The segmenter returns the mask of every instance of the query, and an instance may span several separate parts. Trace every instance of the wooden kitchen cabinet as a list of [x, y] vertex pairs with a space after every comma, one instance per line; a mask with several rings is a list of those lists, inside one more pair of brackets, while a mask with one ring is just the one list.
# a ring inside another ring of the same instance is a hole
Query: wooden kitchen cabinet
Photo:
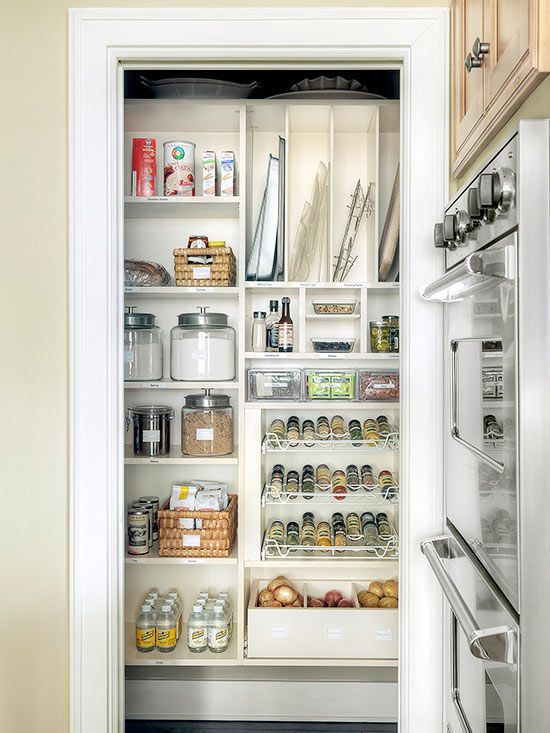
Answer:
[[462, 174], [492, 137], [504, 124], [550, 70], [550, 0], [453, 0], [452, 31], [453, 86], [452, 171], [455, 176]]

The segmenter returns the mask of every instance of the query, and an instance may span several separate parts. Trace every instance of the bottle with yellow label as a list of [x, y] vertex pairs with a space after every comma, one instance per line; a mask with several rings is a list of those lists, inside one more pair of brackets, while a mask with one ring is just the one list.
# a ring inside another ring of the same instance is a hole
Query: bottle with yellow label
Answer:
[[188, 637], [187, 641], [189, 650], [193, 653], [200, 653], [206, 651], [208, 644], [208, 638], [207, 633], [208, 629], [207, 618], [203, 603], [196, 602], [193, 606], [192, 612], [189, 617], [187, 627], [187, 631]]
[[174, 650], [177, 644], [176, 625], [176, 618], [173, 612], [170, 603], [162, 606], [161, 611], [157, 619], [157, 649], [161, 652], [170, 652]]
[[156, 648], [156, 620], [154, 612], [151, 605], [147, 604], [143, 604], [139, 615], [136, 621], [136, 625], [135, 629], [136, 635], [136, 647], [139, 652], [150, 652]]

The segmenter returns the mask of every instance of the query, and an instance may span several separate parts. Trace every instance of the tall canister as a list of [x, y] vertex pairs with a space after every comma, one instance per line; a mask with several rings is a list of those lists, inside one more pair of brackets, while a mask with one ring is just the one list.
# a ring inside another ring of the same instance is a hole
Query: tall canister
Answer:
[[195, 196], [195, 144], [189, 141], [165, 141], [164, 146], [164, 196]]

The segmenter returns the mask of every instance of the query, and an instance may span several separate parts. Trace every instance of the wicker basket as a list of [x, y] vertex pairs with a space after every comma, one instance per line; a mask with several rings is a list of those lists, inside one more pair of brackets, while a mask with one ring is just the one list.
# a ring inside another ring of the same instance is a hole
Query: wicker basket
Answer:
[[[223, 511], [181, 511], [168, 509], [169, 503], [165, 503], [158, 513], [159, 533], [159, 556], [170, 557], [226, 557], [230, 555], [236, 538], [237, 522], [237, 495], [230, 493], [228, 508]], [[202, 525], [200, 529], [185, 529], [180, 526], [180, 519], [202, 519]]]
[[[192, 286], [223, 287], [234, 286], [236, 282], [236, 259], [230, 247], [214, 247], [201, 249], [180, 248], [173, 250], [176, 286]], [[189, 258], [198, 256], [208, 258], [209, 264], [202, 264], [194, 262], [189, 262]]]

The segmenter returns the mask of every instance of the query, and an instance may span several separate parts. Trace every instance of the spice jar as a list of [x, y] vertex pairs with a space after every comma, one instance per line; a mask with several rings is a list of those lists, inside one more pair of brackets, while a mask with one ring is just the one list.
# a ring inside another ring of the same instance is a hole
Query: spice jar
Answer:
[[379, 534], [382, 537], [388, 537], [392, 534], [391, 527], [388, 520], [387, 514], [383, 512], [379, 512], [376, 517], [376, 522]]
[[324, 416], [320, 416], [317, 420], [317, 435], [320, 440], [327, 440], [330, 436], [330, 425], [328, 419]]
[[206, 456], [220, 456], [232, 453], [234, 448], [233, 435], [233, 412], [228, 395], [221, 394], [211, 395], [209, 389], [205, 389], [203, 394], [194, 394], [186, 396], [182, 414], [181, 441], [182, 453], [187, 455]]
[[383, 415], [379, 415], [376, 419], [378, 430], [381, 437], [385, 437], [391, 432], [391, 428], [389, 423], [387, 417]]
[[271, 524], [269, 528], [268, 534], [268, 538], [278, 544], [283, 544], [285, 539], [285, 530], [283, 522], [279, 520], [274, 520]]
[[[323, 548], [329, 548], [331, 545], [331, 533], [330, 524], [326, 521], [320, 521], [317, 526], [316, 531], [316, 546]], [[322, 549], [321, 552], [327, 552], [327, 549]]]
[[308, 419], [303, 421], [302, 428], [302, 437], [304, 441], [304, 445], [307, 447], [312, 447], [316, 439], [315, 429], [314, 422]]
[[286, 528], [286, 545], [296, 546], [299, 545], [300, 537], [299, 526], [297, 522], [293, 521], [289, 521]]
[[375, 446], [380, 437], [378, 427], [377, 421], [371, 418], [369, 418], [364, 421], [363, 426], [363, 437], [369, 446]]
[[162, 333], [161, 329], [155, 325], [156, 316], [149, 313], [135, 313], [133, 306], [124, 313], [124, 379], [128, 381], [152, 381], [161, 380], [163, 376], [163, 356]]
[[364, 464], [361, 468], [361, 482], [366, 491], [370, 491], [374, 489], [375, 485], [372, 466], [368, 464]]
[[341, 439], [345, 437], [346, 433], [344, 418], [339, 415], [334, 415], [331, 421], [331, 429], [332, 437], [337, 440]]
[[363, 439], [363, 434], [361, 425], [360, 421], [356, 419], [349, 420], [348, 428], [350, 437], [352, 441], [352, 445], [355, 447], [360, 447]]
[[286, 481], [285, 490], [290, 498], [295, 498], [299, 491], [299, 473], [294, 470], [289, 470], [286, 477]]
[[331, 479], [332, 493], [337, 500], [343, 500], [347, 492], [347, 486], [346, 475], [344, 471], [338, 469], [333, 472]]
[[149, 456], [166, 455], [170, 452], [170, 423], [174, 416], [174, 411], [170, 406], [160, 405], [145, 405], [128, 408], [127, 428], [133, 423], [133, 447], [135, 455], [145, 455]]
[[283, 490], [284, 467], [280, 464], [276, 464], [272, 470], [270, 482], [270, 489], [271, 493], [274, 498], [278, 498]]
[[292, 416], [288, 418], [286, 429], [286, 436], [290, 447], [296, 447], [300, 438], [300, 425], [299, 420], [296, 416]]
[[353, 464], [349, 464], [346, 469], [346, 475], [347, 487], [352, 491], [357, 491], [360, 487], [360, 481], [359, 472], [357, 466]]
[[304, 498], [309, 499], [313, 498], [315, 492], [315, 488], [314, 471], [311, 465], [308, 464], [303, 467], [302, 472], [302, 482], [301, 487]]
[[235, 379], [236, 373], [236, 344], [235, 330], [228, 325], [228, 316], [223, 313], [206, 313], [206, 307], [199, 307], [199, 313], [183, 313], [178, 316], [178, 325], [171, 329], [171, 379], [179, 381], [195, 381], [199, 380], [220, 381], [227, 381]]
[[271, 424], [269, 432], [274, 437], [276, 442], [278, 443], [282, 442], [285, 438], [285, 426], [283, 420], [279, 419], [274, 419]]
[[315, 482], [320, 491], [328, 491], [330, 484], [330, 470], [326, 464], [321, 464], [317, 466]]

